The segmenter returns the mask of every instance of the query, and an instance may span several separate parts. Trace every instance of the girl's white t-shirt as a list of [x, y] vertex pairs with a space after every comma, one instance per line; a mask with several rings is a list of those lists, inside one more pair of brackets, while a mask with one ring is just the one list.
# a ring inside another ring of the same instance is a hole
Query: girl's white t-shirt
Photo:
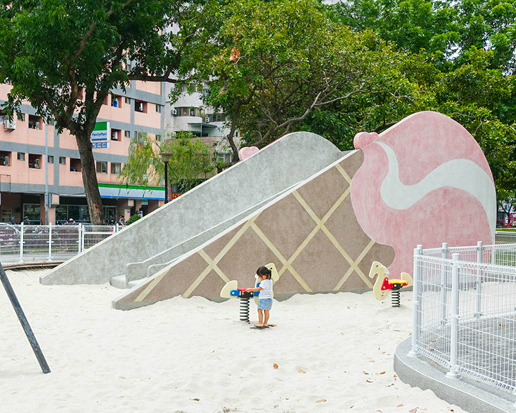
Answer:
[[262, 281], [261, 282], [259, 286], [263, 289], [261, 291], [260, 289], [259, 299], [265, 299], [272, 298], [272, 288], [273, 284], [271, 279], [266, 279]]

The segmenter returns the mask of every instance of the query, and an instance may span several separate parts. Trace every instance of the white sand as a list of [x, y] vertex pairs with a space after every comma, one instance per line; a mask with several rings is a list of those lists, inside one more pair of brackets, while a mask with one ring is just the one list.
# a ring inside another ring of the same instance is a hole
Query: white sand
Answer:
[[[371, 292], [363, 294], [344, 293], [295, 296], [284, 302], [274, 302], [270, 322], [278, 325], [267, 330], [253, 330], [239, 320], [239, 303], [237, 298], [218, 304], [198, 297], [187, 299], [177, 298], [139, 309], [126, 312], [112, 309], [110, 301], [122, 293], [109, 285], [45, 286], [39, 284], [39, 277], [47, 270], [31, 271], [6, 271], [52, 372], [43, 374], [5, 292], [0, 292], [0, 308], [2, 316], [0, 331], [0, 410], [7, 413], [102, 412], [116, 413], [233, 412], [393, 412], [400, 413], [465, 411], [436, 397], [433, 392], [411, 387], [397, 379], [393, 369], [393, 356], [396, 346], [410, 335], [411, 311], [411, 292], [402, 292], [402, 308], [391, 308], [389, 299], [384, 302], [375, 301]], [[256, 321], [255, 306], [251, 303], [251, 321]]]

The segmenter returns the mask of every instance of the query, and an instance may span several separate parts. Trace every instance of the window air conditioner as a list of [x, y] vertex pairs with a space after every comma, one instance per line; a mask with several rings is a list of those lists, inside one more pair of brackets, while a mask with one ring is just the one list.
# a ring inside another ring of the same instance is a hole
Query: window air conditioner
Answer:
[[36, 122], [35, 125], [35, 129], [40, 129], [40, 122]]
[[3, 165], [5, 166], [9, 166], [9, 156], [6, 155], [4, 158], [4, 162]]
[[4, 123], [4, 129], [7, 130], [15, 130], [16, 128], [16, 121], [9, 121], [7, 118]]
[[40, 169], [40, 161], [38, 157], [36, 160], [35, 158], [34, 166], [36, 169]]

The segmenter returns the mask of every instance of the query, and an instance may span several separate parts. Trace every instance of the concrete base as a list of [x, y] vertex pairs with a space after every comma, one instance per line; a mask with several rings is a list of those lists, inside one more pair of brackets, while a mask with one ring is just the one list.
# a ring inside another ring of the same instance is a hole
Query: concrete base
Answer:
[[411, 349], [411, 338], [403, 342], [397, 347], [394, 358], [394, 369], [399, 378], [406, 383], [424, 390], [430, 389], [440, 398], [450, 403], [454, 404], [471, 413], [499, 413], [516, 412], [516, 396], [480, 382], [463, 377], [459, 379], [450, 378], [446, 377], [447, 371], [435, 363], [423, 357], [412, 357], [408, 355]]

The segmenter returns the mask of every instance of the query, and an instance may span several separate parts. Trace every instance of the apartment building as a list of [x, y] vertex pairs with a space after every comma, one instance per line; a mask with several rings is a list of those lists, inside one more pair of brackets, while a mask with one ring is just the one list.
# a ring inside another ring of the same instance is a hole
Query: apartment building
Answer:
[[[62, 223], [72, 218], [77, 222], [90, 222], [82, 180], [80, 159], [75, 139], [67, 130], [59, 134], [53, 124], [45, 124], [29, 104], [22, 106], [22, 116], [10, 121], [0, 113], [0, 222], [29, 222], [33, 224]], [[165, 83], [155, 82], [148, 83], [132, 81], [125, 91], [117, 90], [105, 101], [98, 118], [96, 130], [92, 136], [93, 151], [97, 170], [97, 177], [105, 215], [110, 222], [122, 214], [126, 219], [136, 213], [148, 213], [159, 207], [164, 201], [164, 188], [127, 187], [120, 184], [117, 178], [127, 157], [131, 139], [141, 133], [146, 133], [160, 139], [165, 133], [167, 96]], [[10, 89], [9, 85], [1, 84], [0, 89], [0, 103], [4, 102]]]
[[183, 86], [179, 98], [175, 101], [171, 101], [169, 97], [174, 84], [166, 84], [166, 94], [167, 98], [165, 120], [166, 118], [166, 134], [172, 136], [179, 131], [189, 131], [201, 139], [201, 141], [209, 145], [221, 161], [230, 161], [232, 153], [225, 138], [229, 131], [225, 124], [226, 120], [225, 114], [215, 112], [211, 107], [206, 107], [202, 99], [203, 95], [209, 92], [208, 86], [200, 87], [192, 93], [187, 90], [187, 86]]

